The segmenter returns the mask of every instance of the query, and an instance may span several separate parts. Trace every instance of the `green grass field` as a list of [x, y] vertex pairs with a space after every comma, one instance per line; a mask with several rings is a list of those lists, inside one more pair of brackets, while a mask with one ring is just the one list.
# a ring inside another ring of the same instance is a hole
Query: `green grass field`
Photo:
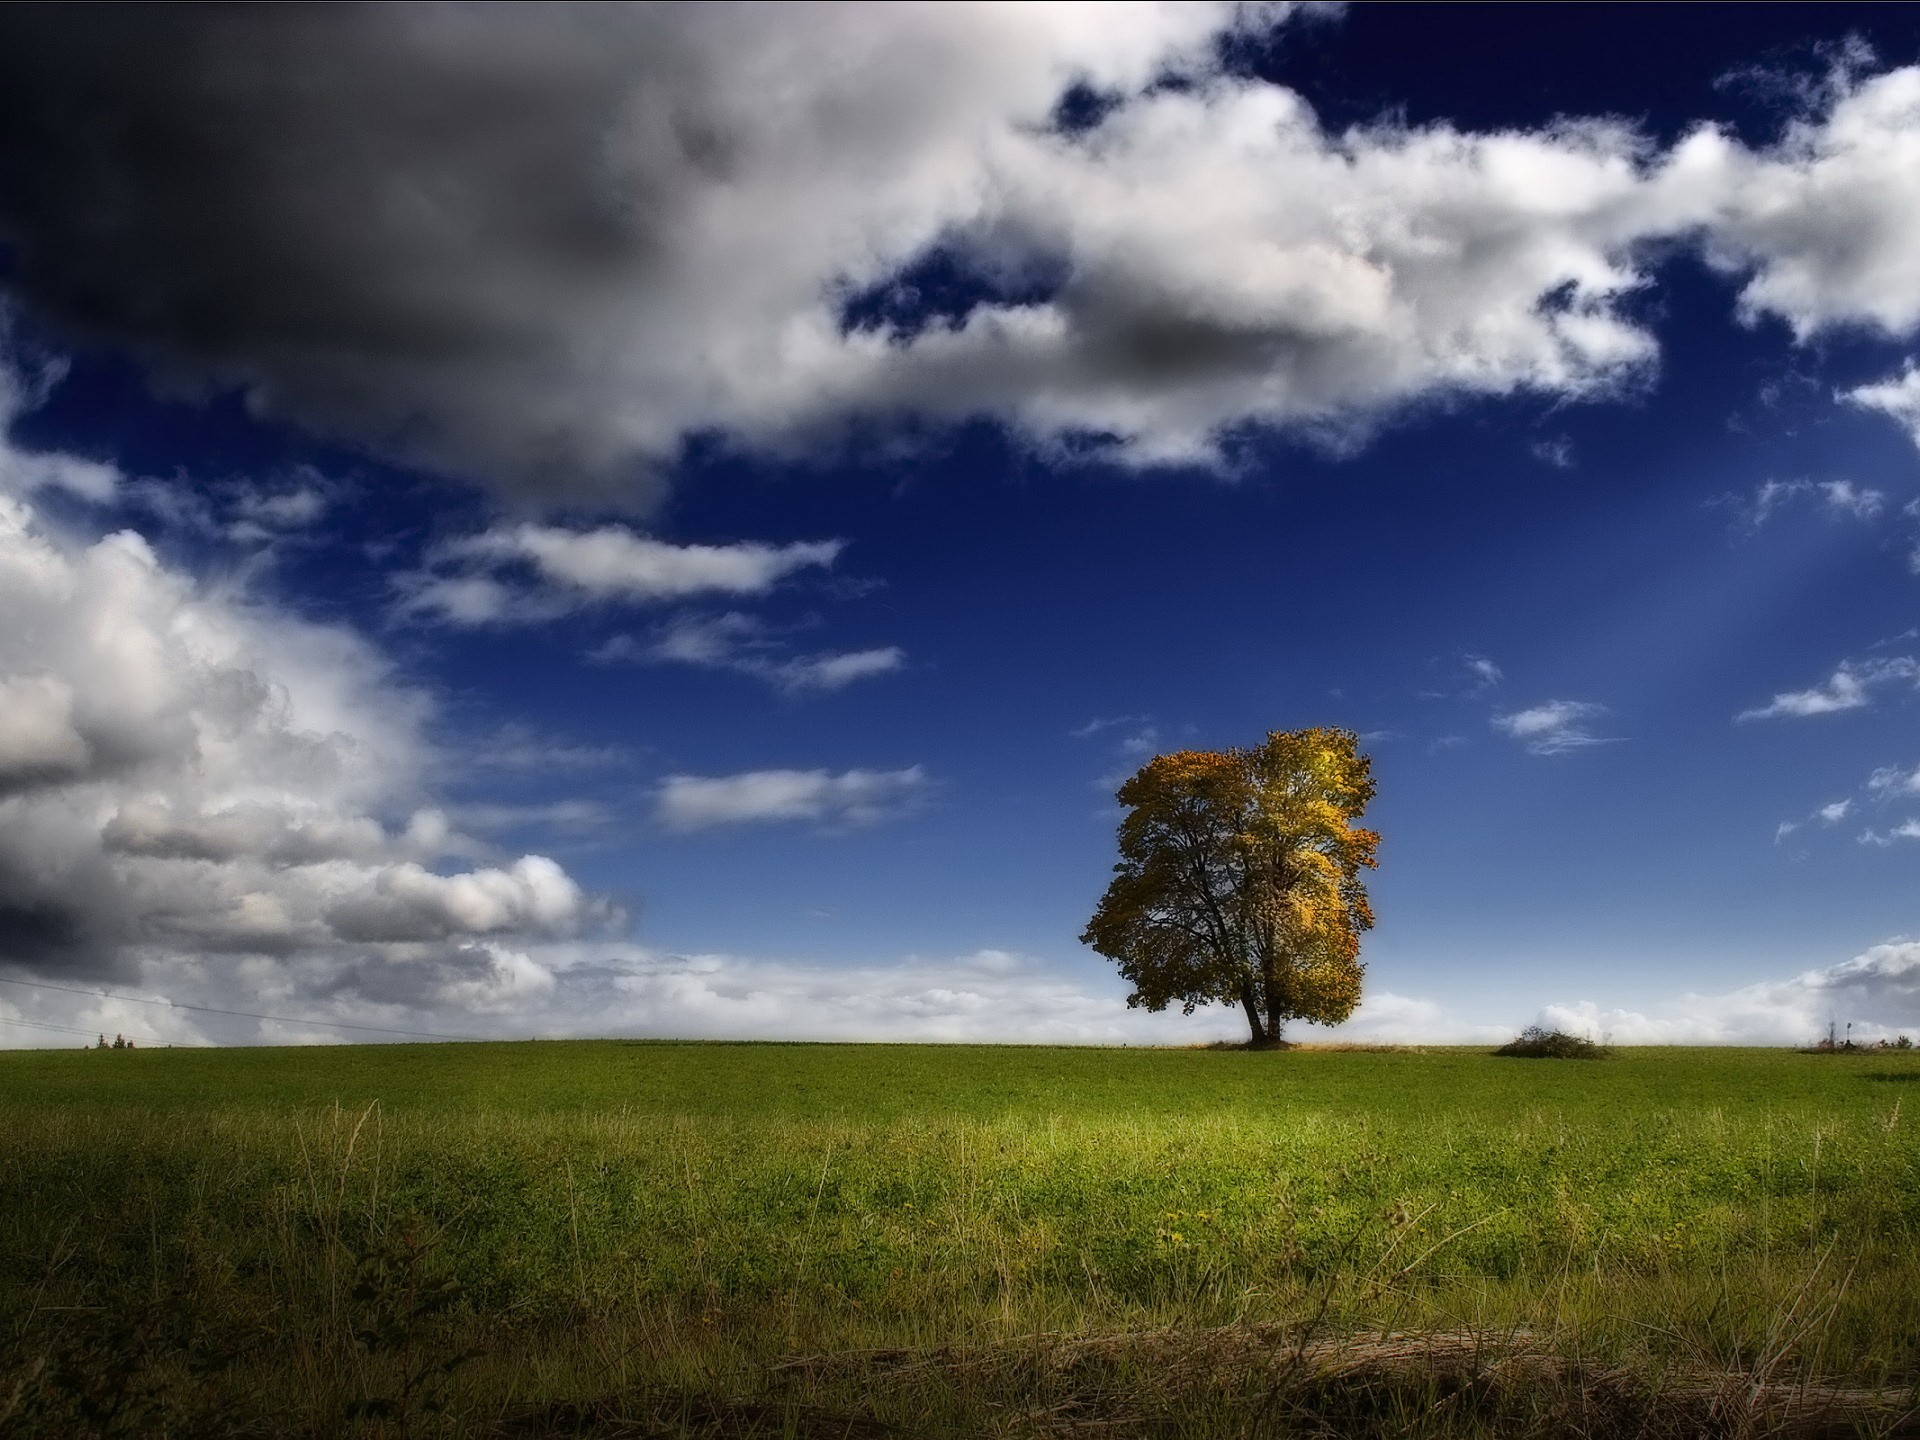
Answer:
[[1758, 1050], [1629, 1050], [1601, 1063], [1498, 1059], [1479, 1052], [1240, 1051], [522, 1042], [518, 1044], [0, 1054], [0, 1432], [28, 1434], [596, 1435], [1885, 1433], [1898, 1426], [1920, 1366], [1920, 1136], [1918, 1054], [1821, 1056]]

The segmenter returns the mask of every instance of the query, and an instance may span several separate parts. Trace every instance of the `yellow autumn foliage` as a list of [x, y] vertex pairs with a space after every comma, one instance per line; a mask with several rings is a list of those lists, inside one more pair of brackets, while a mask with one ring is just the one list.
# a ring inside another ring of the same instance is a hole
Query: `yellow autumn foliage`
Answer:
[[1135, 988], [1128, 1003], [1157, 1011], [1177, 1002], [1187, 1011], [1215, 1002], [1242, 1005], [1256, 1045], [1277, 1042], [1290, 1018], [1334, 1024], [1352, 1014], [1361, 992], [1360, 934], [1374, 923], [1360, 871], [1375, 866], [1379, 836], [1354, 824], [1374, 795], [1369, 762], [1349, 730], [1320, 727], [1271, 733], [1258, 748], [1178, 752], [1149, 760], [1117, 793], [1128, 812], [1119, 827], [1119, 858], [1113, 878], [1081, 940], [1113, 961]]

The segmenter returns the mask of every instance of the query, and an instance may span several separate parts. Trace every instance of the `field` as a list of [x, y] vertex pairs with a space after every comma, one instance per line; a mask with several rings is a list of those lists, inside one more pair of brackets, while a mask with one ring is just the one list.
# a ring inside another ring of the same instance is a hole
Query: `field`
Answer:
[[1920, 1054], [1630, 1049], [1602, 1062], [1505, 1060], [1479, 1052], [1238, 1051], [520, 1042], [516, 1044], [0, 1054], [0, 1433], [44, 1435], [1635, 1435], [1880, 1434], [1902, 1430], [1920, 1365], [1920, 1118]]

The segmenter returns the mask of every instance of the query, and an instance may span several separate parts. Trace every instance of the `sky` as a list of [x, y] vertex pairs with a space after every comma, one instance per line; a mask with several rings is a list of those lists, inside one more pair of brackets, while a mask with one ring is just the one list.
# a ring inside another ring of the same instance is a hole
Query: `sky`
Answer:
[[1296, 1038], [1479, 1043], [1539, 1022], [1631, 1043], [1797, 1043], [1838, 1024], [1869, 1040], [1920, 1027], [1920, 16], [1906, 7], [1307, 7], [1195, 5], [11, 8], [0, 23], [0, 1045], [263, 1043], [560, 1035], [1181, 1044], [1239, 1036], [1237, 1010], [1131, 1011], [1112, 966], [1077, 942], [1113, 864], [1117, 784], [1155, 752], [1255, 744], [1271, 729], [1348, 726], [1373, 758], [1381, 849], [1361, 1010]]

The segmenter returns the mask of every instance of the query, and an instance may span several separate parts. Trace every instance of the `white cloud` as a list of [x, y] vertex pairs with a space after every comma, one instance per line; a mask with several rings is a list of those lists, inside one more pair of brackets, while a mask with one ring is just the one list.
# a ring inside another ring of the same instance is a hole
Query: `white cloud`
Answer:
[[451, 876], [437, 875], [410, 861], [385, 868], [374, 883], [332, 905], [326, 917], [336, 933], [350, 940], [445, 940], [456, 936], [500, 933], [563, 933], [575, 927], [585, 906], [581, 890], [554, 861], [530, 854], [506, 869], [489, 868]]
[[461, 746], [460, 763], [463, 767], [482, 767], [504, 771], [549, 772], [608, 768], [626, 763], [632, 756], [620, 746], [584, 744], [545, 734], [519, 721], [503, 725], [496, 733]]
[[668, 544], [616, 523], [582, 531], [525, 523], [496, 528], [438, 546], [425, 570], [401, 577], [405, 609], [463, 625], [541, 621], [594, 602], [662, 603], [704, 594], [761, 595], [800, 569], [831, 567], [845, 544], [841, 541], [801, 542], [780, 546], [751, 542], [728, 545]]
[[746, 1038], [938, 1041], [984, 1040], [1065, 1043], [1173, 1043], [1233, 1034], [1234, 1018], [1223, 1011], [1209, 1016], [1148, 1015], [1125, 1008], [1123, 985], [1109, 977], [1087, 984], [1034, 959], [994, 949], [952, 959], [909, 957], [894, 965], [842, 967], [714, 955], [645, 959], [606, 981], [629, 1027], [641, 1034]]
[[1903, 840], [1920, 839], [1920, 819], [1909, 819], [1885, 831], [1870, 829], [1858, 836], [1860, 843], [1884, 848]]
[[[144, 1043], [302, 1043], [379, 1038], [328, 1024], [368, 1025], [457, 1036], [620, 1035], [681, 1038], [1174, 1045], [1240, 1038], [1244, 1025], [1237, 1008], [1213, 1007], [1191, 1016], [1128, 1009], [1125, 984], [1105, 966], [1062, 967], [1033, 956], [993, 947], [955, 956], [906, 955], [891, 963], [841, 964], [777, 957], [665, 953], [627, 942], [576, 940], [464, 941], [459, 965], [433, 970], [405, 991], [383, 998], [363, 976], [352, 991], [326, 985], [289, 986], [284, 968], [238, 976], [183, 973], [174, 978], [175, 999], [296, 1018], [303, 1023], [266, 1022], [110, 999], [0, 987], [0, 1019], [26, 1019], [63, 1028], [46, 1034], [0, 1025], [0, 1044], [76, 1044], [100, 1031], [126, 1034]], [[1383, 1010], [1399, 1013], [1388, 996]]]
[[1499, 1023], [1465, 1018], [1438, 1001], [1376, 989], [1368, 991], [1348, 1021], [1325, 1030], [1300, 1026], [1290, 1037], [1310, 1042], [1327, 1038], [1339, 1042], [1399, 1044], [1453, 1044], [1498, 1043], [1510, 1038], [1512, 1029]]
[[681, 614], [662, 627], [649, 644], [619, 635], [597, 649], [590, 658], [603, 662], [677, 663], [750, 675], [792, 695], [835, 691], [859, 680], [899, 670], [906, 664], [906, 652], [899, 646], [876, 647], [857, 651], [794, 654], [784, 636], [756, 618], [736, 611], [717, 615]]
[[1875, 519], [1885, 507], [1885, 492], [1859, 486], [1848, 480], [1834, 480], [1819, 483], [1817, 487], [1823, 501], [1829, 510], [1861, 520]]
[[1842, 392], [1836, 397], [1847, 403], [1885, 414], [1901, 425], [1913, 439], [1916, 445], [1920, 445], [1920, 367], [1909, 361], [1900, 375]]
[[[117, 466], [65, 453], [25, 451], [9, 441], [0, 444], [0, 492], [26, 498], [41, 489], [61, 490], [88, 502], [105, 503], [114, 499], [125, 480]], [[6, 435], [19, 415], [36, 407], [65, 372], [64, 364], [49, 365], [36, 374], [13, 362], [11, 353], [0, 367], [0, 435]], [[0, 308], [0, 349], [11, 350], [12, 324], [10, 309]]]
[[1484, 656], [1470, 654], [1463, 657], [1463, 663], [1474, 679], [1478, 689], [1487, 689], [1498, 685], [1504, 678], [1502, 669], [1491, 660]]
[[[12, 973], [170, 982], [217, 965], [256, 975], [240, 988], [327, 984], [342, 994], [424, 995], [491, 961], [473, 947], [477, 938], [552, 937], [589, 929], [607, 912], [550, 860], [535, 856], [444, 875], [432, 867], [483, 848], [457, 833], [423, 786], [435, 766], [425, 699], [398, 681], [384, 658], [352, 631], [302, 622], [249, 595], [239, 584], [209, 585], [166, 565], [130, 530], [91, 540], [53, 528], [23, 494], [0, 495], [0, 783], [0, 924]], [[21, 481], [0, 439], [0, 473]]]
[[1598, 1006], [1589, 1001], [1550, 1005], [1540, 1011], [1539, 1023], [1623, 1044], [1808, 1044], [1825, 1033], [1830, 1019], [1842, 1027], [1852, 1023], [1854, 1040], [1869, 1042], [1903, 1033], [1920, 1038], [1920, 942], [1896, 941], [1875, 946], [1848, 961], [1806, 972], [1786, 980], [1761, 982], [1716, 995], [1688, 994], [1648, 1012]]
[[1514, 713], [1493, 716], [1491, 723], [1497, 729], [1523, 744], [1530, 754], [1557, 755], [1600, 744], [1616, 743], [1617, 737], [1598, 737], [1588, 727], [1607, 712], [1604, 706], [1591, 702], [1563, 700], [1551, 700]]
[[[1592, 119], [1484, 133], [1388, 122], [1330, 132], [1295, 91], [1220, 68], [1213, 40], [1223, 28], [1277, 24], [1285, 8], [1193, 4], [1124, 6], [498, 7], [209, 9], [107, 48], [90, 22], [43, 23], [0, 49], [0, 126], [28, 127], [31, 182], [9, 188], [20, 287], [54, 314], [76, 311], [169, 366], [245, 385], [257, 405], [462, 474], [485, 473], [526, 495], [628, 492], [696, 436], [777, 449], [809, 447], [848, 416], [999, 417], [1040, 446], [1096, 444], [1131, 463], [1216, 459], [1222, 436], [1251, 422], [1347, 440], [1409, 406], [1467, 396], [1607, 397], [1647, 376], [1658, 346], [1625, 306], [1675, 244], [1695, 245], [1739, 285], [1744, 316], [1782, 318], [1802, 340], [1839, 325], [1905, 335], [1920, 321], [1920, 68], [1840, 71], [1778, 143], [1756, 149], [1709, 125], [1665, 150], [1623, 123]], [[979, 304], [931, 317], [904, 300], [918, 265], [934, 255], [977, 287]], [[1110, 101], [1097, 123], [1068, 133], [1048, 122], [1063, 93], [1079, 83]], [[455, 619], [487, 614], [499, 597], [471, 582], [434, 594]], [[166, 146], [115, 149], [100, 137], [164, 133]], [[103, 117], [96, 127], [52, 123], [75, 104]]]
[[[1868, 797], [1879, 803], [1920, 797], [1920, 768], [1910, 773], [1895, 767], [1882, 767], [1872, 772], [1863, 788]], [[1859, 804], [1854, 797], [1847, 797], [1818, 807], [1806, 817], [1808, 822], [1815, 821], [1832, 828], [1855, 814]], [[1903, 839], [1920, 837], [1920, 821], [1910, 820], [1888, 831], [1881, 831], [1870, 828], [1858, 835], [1859, 843], [1886, 846]], [[1776, 829], [1775, 844], [1801, 827], [1802, 821], [1784, 821]]]
[[1743, 527], [1756, 531], [1790, 504], [1802, 500], [1813, 500], [1830, 516], [1866, 521], [1874, 520], [1886, 509], [1885, 493], [1844, 479], [1817, 482], [1803, 479], [1790, 481], [1768, 480], [1755, 487], [1751, 500], [1742, 502], [1732, 495], [1724, 498], [1738, 507]]
[[1907, 66], [1872, 77], [1843, 71], [1834, 76], [1821, 110], [1793, 124], [1778, 145], [1751, 152], [1720, 130], [1698, 130], [1670, 155], [1663, 180], [1713, 201], [1705, 235], [1709, 260], [1729, 272], [1750, 274], [1739, 301], [1748, 318], [1770, 315], [1783, 319], [1800, 339], [1834, 327], [1858, 326], [1902, 336], [1920, 322], [1920, 259], [1915, 250], [1915, 217], [1920, 215], [1920, 67]]
[[1845, 661], [1821, 684], [1806, 690], [1777, 693], [1766, 705], [1743, 711], [1734, 718], [1739, 721], [1780, 718], [1802, 718], [1863, 708], [1871, 705], [1873, 691], [1884, 686], [1920, 680], [1920, 667], [1911, 657], [1901, 656], [1863, 661]]
[[921, 766], [895, 771], [850, 770], [837, 774], [824, 770], [766, 770], [719, 777], [672, 775], [663, 779], [656, 796], [656, 817], [669, 829], [684, 831], [734, 824], [801, 821], [824, 825], [866, 825], [903, 814], [927, 798], [932, 783]]
[[1878, 798], [1909, 797], [1920, 796], [1920, 767], [1908, 771], [1893, 767], [1881, 767], [1872, 773], [1867, 783], [1868, 790]]

